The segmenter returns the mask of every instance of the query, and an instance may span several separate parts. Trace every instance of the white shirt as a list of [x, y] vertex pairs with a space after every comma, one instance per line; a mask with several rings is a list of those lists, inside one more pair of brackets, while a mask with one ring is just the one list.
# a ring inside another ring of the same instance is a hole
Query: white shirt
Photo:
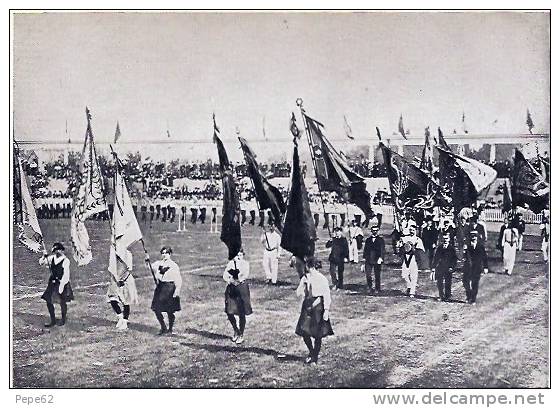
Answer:
[[350, 226], [349, 228], [349, 232], [351, 240], [352, 240], [356, 239], [358, 235], [362, 235], [363, 237], [363, 232], [361, 228], [357, 226]]
[[238, 269], [239, 273], [237, 281], [242, 282], [248, 279], [249, 275], [250, 267], [249, 262], [243, 259], [242, 260], [236, 259], [231, 259], [227, 264], [224, 271], [223, 276], [223, 280], [228, 283], [232, 283], [236, 281], [228, 271], [232, 269]]
[[272, 250], [278, 250], [280, 247], [281, 238], [279, 234], [275, 231], [271, 232], [266, 232], [266, 237], [264, 233], [261, 237], [261, 243], [262, 243], [264, 247], [266, 252], [272, 252]]
[[319, 272], [314, 268], [310, 268], [309, 272], [302, 277], [295, 293], [299, 296], [305, 296], [305, 288], [306, 282], [311, 291], [311, 296], [316, 297], [323, 296], [324, 308], [325, 310], [329, 310], [331, 305], [331, 295], [328, 281], [326, 277]]
[[70, 262], [68, 258], [64, 255], [57, 257], [53, 254], [46, 257], [41, 257], [39, 260], [39, 264], [49, 267], [54, 258], [54, 263], [57, 265], [62, 263], [63, 271], [63, 275], [60, 280], [59, 291], [61, 294], [65, 285], [69, 282], [70, 278]]
[[[166, 261], [162, 260], [154, 262], [153, 267], [155, 275], [157, 281], [166, 282], [173, 282], [175, 285], [175, 291], [174, 296], [179, 296], [182, 284], [182, 278], [179, 267], [172, 259]], [[159, 269], [160, 266], [164, 268], [168, 267], [169, 269], [162, 273]]]

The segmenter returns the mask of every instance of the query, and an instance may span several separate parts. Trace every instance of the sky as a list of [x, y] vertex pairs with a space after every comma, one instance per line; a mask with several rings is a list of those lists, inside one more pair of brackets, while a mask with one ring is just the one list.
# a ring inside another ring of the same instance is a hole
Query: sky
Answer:
[[247, 140], [263, 140], [263, 123], [267, 138], [290, 141], [289, 118], [294, 111], [302, 125], [295, 99], [302, 97], [307, 114], [324, 123], [328, 137], [343, 140], [345, 115], [357, 141], [371, 141], [378, 125], [385, 137], [396, 131], [400, 114], [412, 135], [422, 136], [426, 125], [435, 130], [439, 125], [447, 135], [455, 129], [460, 132], [463, 111], [470, 134], [527, 133], [526, 113], [529, 108], [537, 132], [549, 132], [550, 44], [549, 14], [542, 12], [336, 12], [114, 13], [46, 13], [15, 14], [13, 18], [13, 97], [16, 140], [67, 141], [66, 128], [72, 141], [83, 140], [86, 126], [85, 107], [91, 108], [95, 138], [102, 141], [112, 140], [118, 120], [124, 142], [167, 140], [167, 128], [175, 141], [211, 140], [213, 111], [226, 142], [236, 139], [236, 127]]

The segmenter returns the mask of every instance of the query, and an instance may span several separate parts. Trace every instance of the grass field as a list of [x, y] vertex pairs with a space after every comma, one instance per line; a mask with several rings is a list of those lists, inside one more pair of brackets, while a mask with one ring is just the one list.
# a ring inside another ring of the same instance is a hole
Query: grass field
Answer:
[[[72, 263], [71, 276], [76, 300], [69, 305], [68, 323], [63, 327], [44, 329], [48, 314], [41, 298], [49, 271], [38, 266], [38, 256], [14, 243], [12, 276], [13, 382], [14, 387], [225, 387], [232, 388], [255, 387], [293, 388], [334, 387], [370, 388], [391, 387], [420, 388], [475, 387], [547, 387], [549, 372], [549, 316], [548, 267], [542, 260], [539, 237], [527, 235], [512, 276], [502, 275], [495, 244], [497, 233], [491, 232], [489, 241], [490, 273], [482, 277], [476, 306], [466, 305], [459, 272], [454, 274], [453, 303], [436, 302], [437, 289], [426, 272], [420, 275], [417, 300], [405, 297], [398, 261], [390, 249], [382, 275], [382, 293], [377, 296], [366, 296], [365, 278], [357, 265], [346, 266], [345, 279], [347, 290], [334, 293], [331, 319], [335, 335], [324, 340], [319, 364], [310, 367], [302, 362], [308, 351], [294, 331], [301, 304], [294, 292], [298, 281], [295, 271], [289, 268], [287, 253], [280, 258], [279, 286], [266, 286], [262, 269], [258, 227], [243, 227], [243, 242], [251, 267], [251, 291], [254, 314], [248, 317], [244, 345], [235, 345], [230, 340], [231, 328], [223, 311], [224, 283], [221, 277], [228, 253], [216, 234], [210, 234], [208, 225], [189, 225], [189, 232], [175, 233], [176, 225], [155, 223], [152, 230], [142, 225], [146, 244], [152, 259], [159, 259], [159, 249], [164, 244], [171, 245], [183, 275], [182, 306], [173, 336], [157, 336], [159, 326], [150, 307], [154, 286], [149, 272], [143, 264], [141, 244], [135, 244], [133, 251], [140, 304], [132, 308], [128, 333], [115, 332], [115, 315], [106, 300], [109, 233], [109, 223], [90, 221], [88, 225], [94, 257], [92, 263], [79, 269]], [[40, 220], [48, 246], [56, 240], [64, 241], [69, 253], [69, 220]], [[319, 254], [327, 273], [326, 233], [320, 230]], [[390, 232], [386, 226], [381, 232], [387, 237]]]

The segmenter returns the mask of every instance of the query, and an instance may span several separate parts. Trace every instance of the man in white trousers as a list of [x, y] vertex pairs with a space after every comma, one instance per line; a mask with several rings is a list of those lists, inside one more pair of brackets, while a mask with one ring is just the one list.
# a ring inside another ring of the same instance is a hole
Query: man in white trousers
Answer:
[[351, 225], [349, 228], [349, 236], [350, 240], [349, 245], [349, 262], [354, 263], [358, 263], [359, 259], [358, 254], [358, 238], [360, 235], [363, 239], [363, 232], [361, 228], [357, 224], [355, 220], [352, 220]]
[[281, 237], [275, 230], [274, 224], [266, 226], [261, 237], [261, 242], [264, 248], [263, 255], [263, 266], [265, 274], [267, 280], [267, 284], [271, 284], [275, 285], [277, 283], [278, 265], [278, 261], [280, 254], [280, 247]]

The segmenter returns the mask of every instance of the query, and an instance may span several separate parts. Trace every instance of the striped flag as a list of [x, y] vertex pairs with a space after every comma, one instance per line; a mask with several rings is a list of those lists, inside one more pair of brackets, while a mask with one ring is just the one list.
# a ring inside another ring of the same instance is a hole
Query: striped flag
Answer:
[[88, 108], [86, 108], [87, 124], [86, 134], [82, 153], [82, 157], [78, 172], [80, 179], [79, 187], [74, 197], [73, 202], [74, 202], [71, 215], [71, 240], [74, 252], [73, 257], [80, 267], [87, 264], [92, 261], [92, 255], [89, 240], [89, 235], [85, 226], [85, 220], [93, 215], [107, 210], [106, 202], [104, 192], [102, 175], [100, 170], [94, 142], [91, 124], [91, 116]]

